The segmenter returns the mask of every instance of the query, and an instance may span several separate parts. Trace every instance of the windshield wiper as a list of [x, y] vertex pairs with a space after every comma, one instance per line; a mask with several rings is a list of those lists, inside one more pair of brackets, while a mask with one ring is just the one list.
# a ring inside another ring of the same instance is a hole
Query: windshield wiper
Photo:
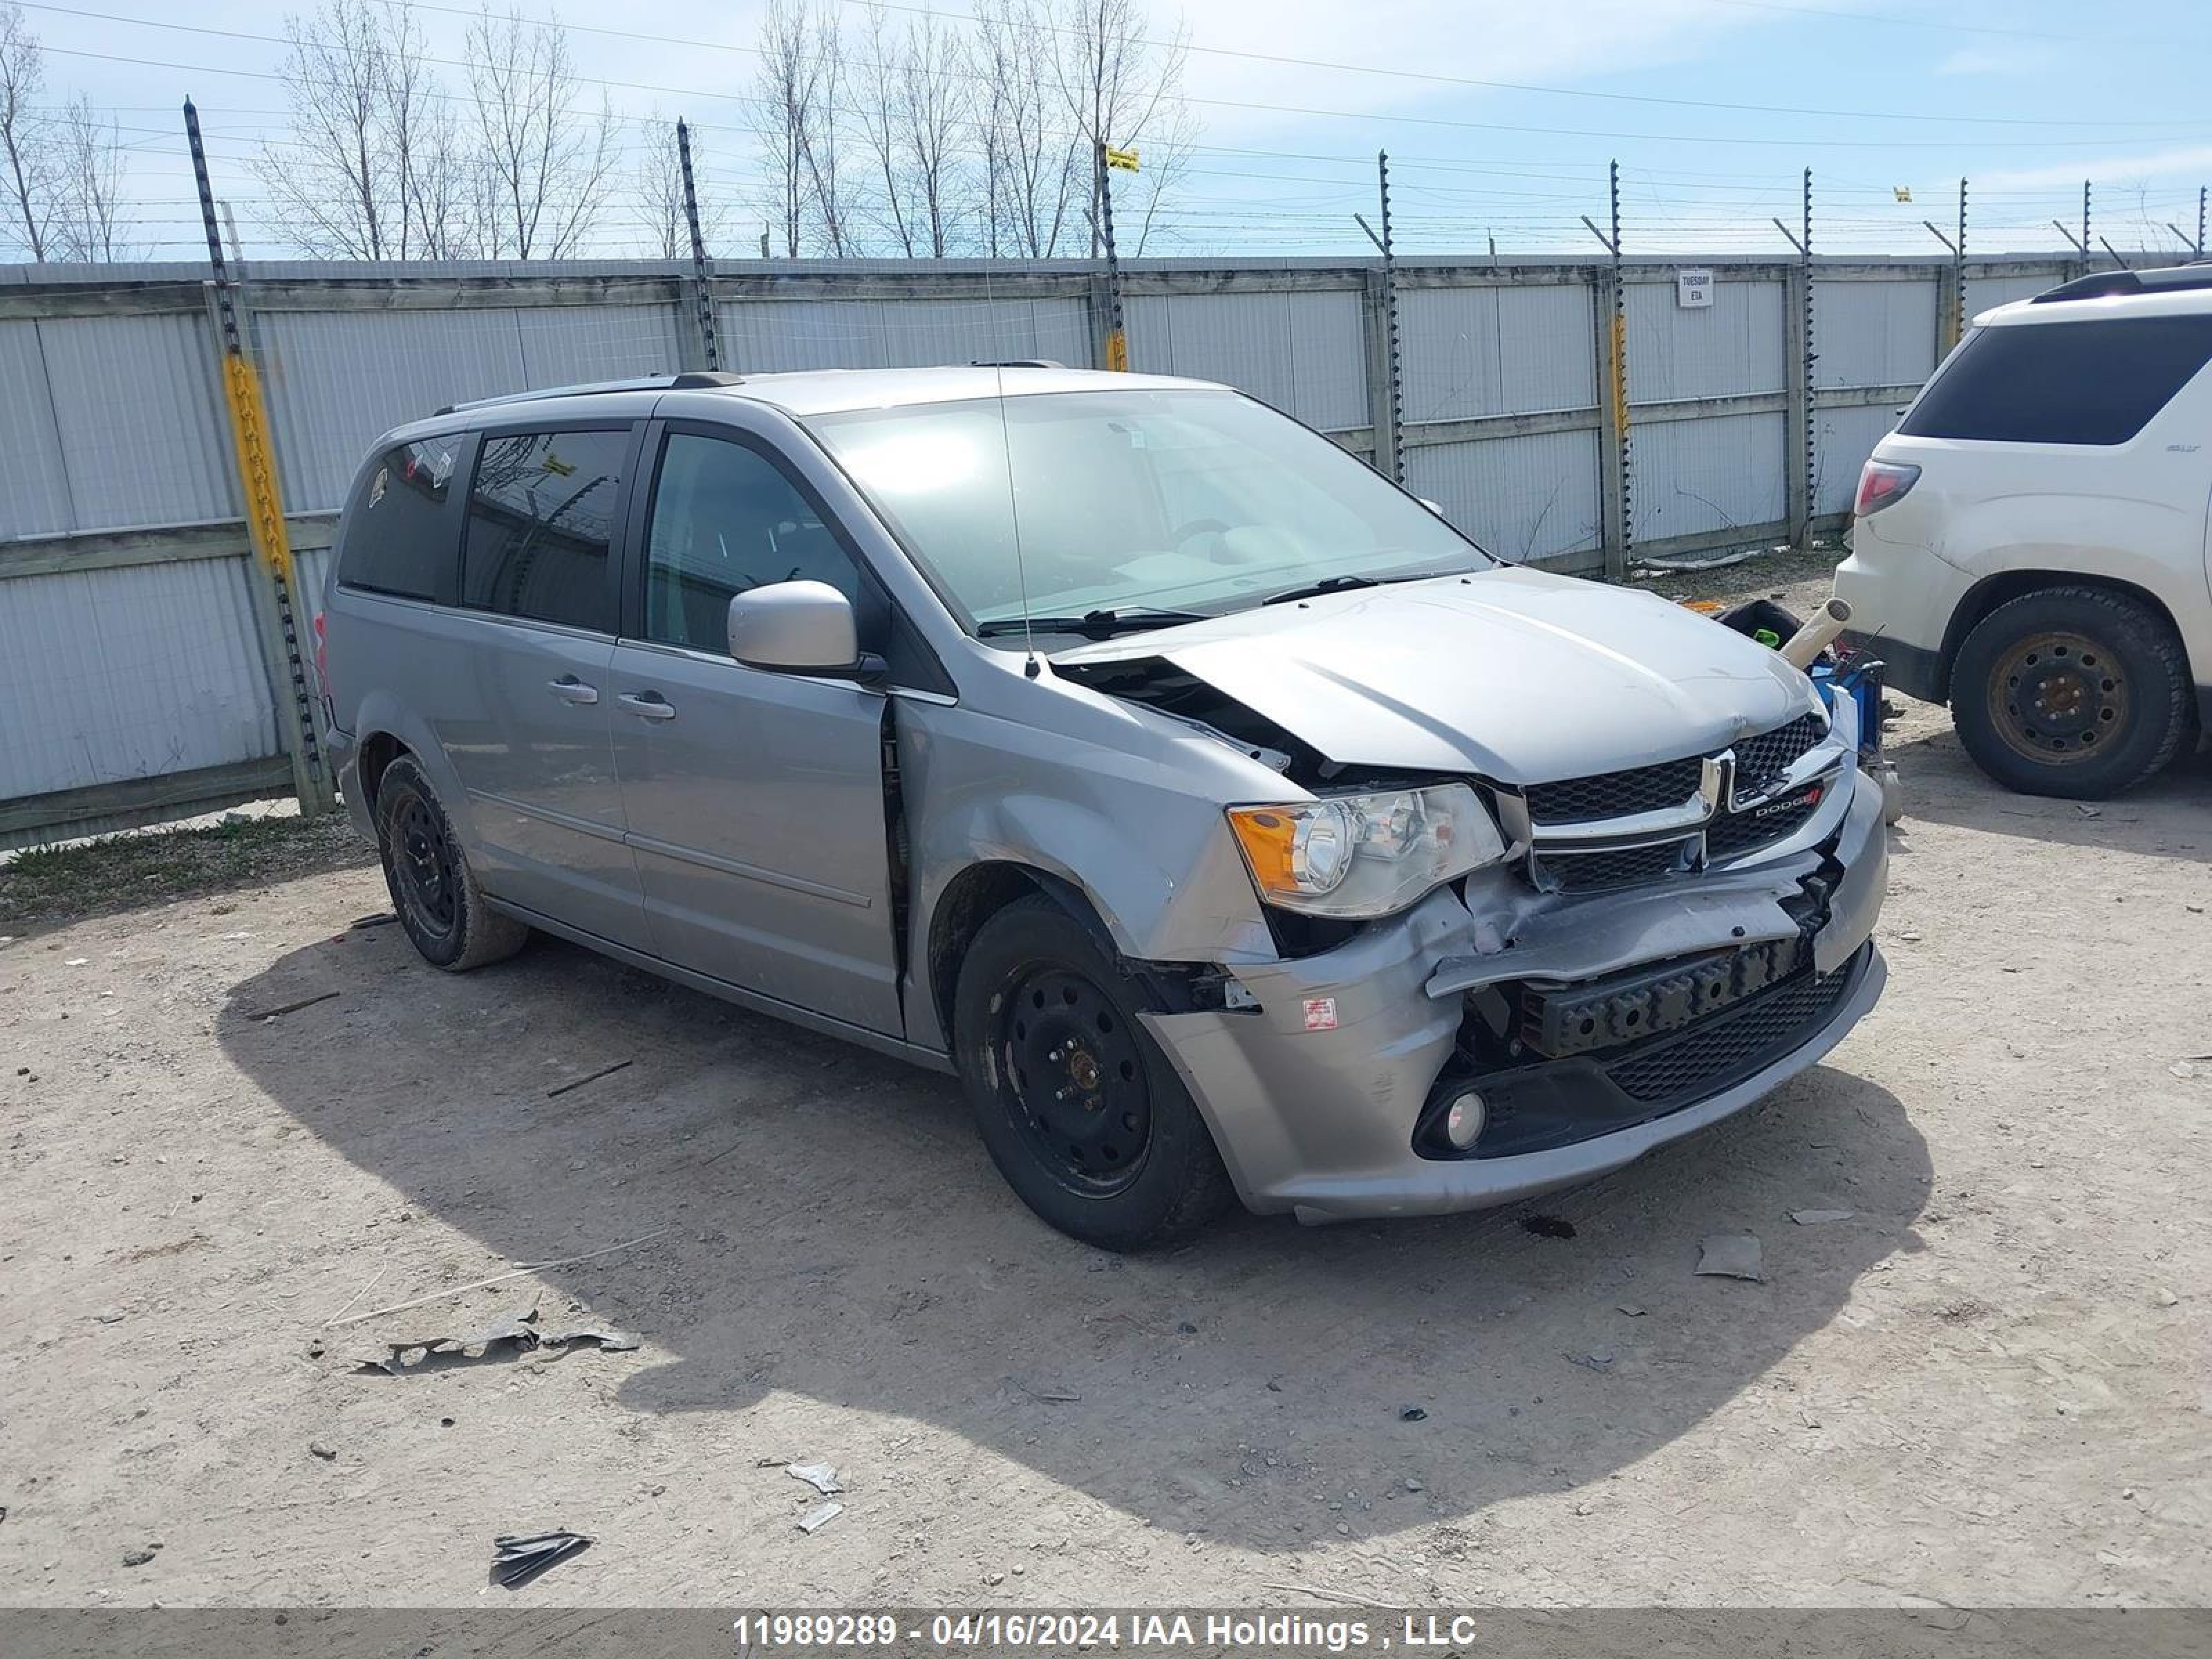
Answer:
[[1078, 617], [1001, 617], [978, 623], [977, 637], [994, 637], [1032, 632], [1042, 635], [1075, 635], [1101, 640], [1120, 634], [1209, 619], [1201, 613], [1180, 610], [1131, 607], [1094, 610]]
[[1424, 580], [1458, 573], [1449, 571], [1420, 571], [1392, 575], [1340, 574], [1324, 578], [1312, 583], [1269, 595], [1261, 604], [1274, 605], [1341, 592], [1392, 584]]

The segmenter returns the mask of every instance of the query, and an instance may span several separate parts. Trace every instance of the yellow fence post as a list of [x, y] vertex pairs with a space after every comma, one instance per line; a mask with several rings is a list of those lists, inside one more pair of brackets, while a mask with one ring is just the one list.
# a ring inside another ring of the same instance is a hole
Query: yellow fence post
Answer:
[[297, 799], [303, 816], [329, 811], [335, 804], [335, 789], [323, 751], [296, 599], [298, 586], [263, 390], [237, 313], [233, 280], [224, 256], [196, 107], [188, 98], [183, 108], [213, 273], [211, 286], [222, 345], [223, 391], [252, 557], [264, 636], [278, 684], [276, 688]]

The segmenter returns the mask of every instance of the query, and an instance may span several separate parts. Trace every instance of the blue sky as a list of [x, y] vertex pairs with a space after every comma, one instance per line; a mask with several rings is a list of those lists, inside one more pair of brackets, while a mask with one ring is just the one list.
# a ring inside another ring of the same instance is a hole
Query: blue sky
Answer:
[[[1323, 254], [1368, 250], [1351, 214], [1372, 211], [1374, 152], [1390, 149], [1401, 245], [1408, 252], [1534, 253], [1594, 251], [1580, 214], [1604, 221], [1606, 164], [1620, 160], [1627, 252], [1775, 255], [1789, 250], [1769, 216], [1796, 224], [1801, 168], [1814, 169], [1816, 248], [1825, 252], [1940, 253], [1921, 220], [1952, 226], [1960, 176], [1972, 179], [1970, 246], [1976, 253], [2061, 247], [2053, 217], [2079, 226], [2081, 179], [2096, 181], [2095, 228], [2128, 254], [2180, 249], [2165, 222], [2194, 234], [2198, 187], [2212, 179], [2212, 125], [2202, 94], [2212, 61], [2212, 14], [2179, 0], [2103, 10], [2051, 0], [1365, 0], [1355, 6], [1204, 0], [1183, 9], [1151, 7], [1157, 33], [1186, 24], [1193, 46], [1184, 76], [1199, 142], [1166, 219], [1176, 241], [1155, 252]], [[139, 240], [160, 258], [191, 257], [197, 232], [175, 108], [187, 92], [200, 102], [219, 178], [252, 252], [270, 252], [273, 227], [245, 161], [260, 137], [282, 135], [281, 88], [271, 80], [288, 6], [280, 0], [218, 0], [163, 7], [146, 0], [25, 6], [46, 46], [50, 102], [82, 89], [128, 130]], [[680, 46], [580, 32], [579, 58], [626, 118], [687, 115], [699, 126], [712, 187], [736, 198], [734, 221], [752, 222], [753, 145], [744, 131], [760, 6], [631, 0], [618, 9], [562, 8], [569, 24], [718, 44]], [[424, 13], [434, 57], [460, 58], [461, 17]], [[548, 14], [547, 0], [520, 0], [526, 14]], [[632, 251], [611, 230], [604, 251]]]

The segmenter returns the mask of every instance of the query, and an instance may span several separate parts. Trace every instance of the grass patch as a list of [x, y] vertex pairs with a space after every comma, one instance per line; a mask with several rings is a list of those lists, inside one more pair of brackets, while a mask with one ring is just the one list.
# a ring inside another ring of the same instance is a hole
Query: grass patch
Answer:
[[288, 816], [245, 818], [210, 827], [113, 836], [70, 846], [26, 849], [0, 868], [0, 933], [22, 933], [35, 926], [125, 911], [190, 896], [268, 884], [307, 874], [359, 867], [374, 861], [374, 851], [356, 837], [341, 811], [310, 819]]

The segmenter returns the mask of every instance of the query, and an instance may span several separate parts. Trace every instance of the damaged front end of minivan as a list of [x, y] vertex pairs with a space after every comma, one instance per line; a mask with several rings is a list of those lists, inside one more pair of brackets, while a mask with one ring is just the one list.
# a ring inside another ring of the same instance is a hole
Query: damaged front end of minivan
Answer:
[[[1223, 750], [1244, 800], [1222, 799], [1200, 857], [1146, 877], [1174, 911], [1140, 921], [1115, 915], [1111, 894], [1093, 896], [1124, 957], [1200, 987], [1157, 1001], [1144, 1022], [1192, 1096], [1246, 1205], [1309, 1220], [1457, 1211], [1504, 1203], [1605, 1173], [1746, 1106], [1824, 1055], [1875, 1002], [1886, 973], [1871, 937], [1886, 886], [1887, 850], [1880, 784], [1858, 770], [1856, 713], [1847, 697], [1831, 714], [1806, 680], [1754, 645], [1679, 609], [1624, 594], [1619, 621], [1641, 635], [1638, 656], [1608, 647], [1595, 591], [1577, 583], [1577, 635], [1544, 626], [1553, 578], [1504, 571], [1425, 593], [1423, 586], [1319, 604], [1321, 616], [1198, 626], [1145, 641], [1076, 648], [1053, 660], [1053, 678], [1082, 702], [1144, 710], [1148, 726], [1175, 733], [1180, 763], [1158, 769], [1187, 781], [1191, 742]], [[1437, 611], [1462, 638], [1513, 639], [1516, 650], [1447, 667], [1420, 647]], [[1146, 849], [1171, 859], [1188, 817], [1161, 803], [1137, 806], [1135, 772], [1106, 791], [1153, 826]], [[1341, 902], [1304, 903], [1285, 884], [1380, 844], [1371, 868], [1334, 878]], [[1212, 951], [1194, 950], [1207, 917], [1218, 927]], [[1130, 753], [1126, 731], [1101, 749]], [[1082, 742], [1061, 757], [1080, 770]]]

